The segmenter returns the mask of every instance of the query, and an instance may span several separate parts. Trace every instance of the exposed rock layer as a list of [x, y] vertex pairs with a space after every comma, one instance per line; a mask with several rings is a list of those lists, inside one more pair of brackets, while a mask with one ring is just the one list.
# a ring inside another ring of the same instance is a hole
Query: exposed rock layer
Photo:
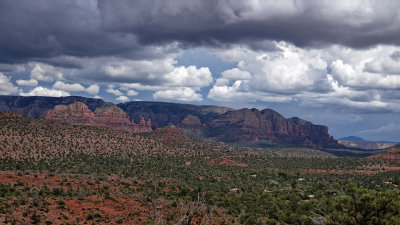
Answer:
[[47, 119], [50, 119], [65, 122], [71, 124], [78, 125], [82, 125], [103, 127], [134, 132], [151, 132], [151, 122], [149, 119], [146, 124], [144, 120], [140, 124], [136, 124], [130, 121], [125, 112], [117, 106], [111, 103], [106, 103], [101, 106], [94, 111], [94, 114], [83, 102], [76, 102], [68, 106], [62, 105], [56, 106], [53, 110], [49, 110], [46, 116]]
[[386, 151], [373, 156], [371, 156], [371, 158], [375, 158], [380, 159], [387, 161], [398, 163], [400, 164], [400, 144], [399, 144], [387, 150]]
[[319, 125], [314, 125], [307, 121], [296, 118], [287, 119], [278, 113], [270, 109], [265, 109], [261, 111], [254, 109], [242, 109], [239, 110], [228, 112], [213, 120], [209, 125], [209, 135], [220, 141], [233, 142], [251, 142], [256, 143], [265, 140], [273, 144], [276, 143], [286, 143], [301, 146], [316, 148], [338, 148], [343, 147], [328, 134], [328, 127]]

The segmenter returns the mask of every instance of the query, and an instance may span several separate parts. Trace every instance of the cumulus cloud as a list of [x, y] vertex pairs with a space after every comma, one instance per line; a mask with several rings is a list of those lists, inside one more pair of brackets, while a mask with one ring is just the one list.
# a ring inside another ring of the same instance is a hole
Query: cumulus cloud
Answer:
[[271, 54], [265, 53], [257, 56], [252, 60], [248, 58], [239, 62], [239, 67], [252, 73], [253, 77], [249, 84], [258, 90], [268, 90], [271, 92], [285, 92], [289, 93], [298, 92], [299, 90], [306, 91], [327, 91], [326, 88], [329, 88], [326, 81], [326, 62], [320, 57], [318, 52], [304, 50], [285, 43], [278, 43], [277, 45], [281, 51], [275, 52]]
[[396, 89], [400, 88], [400, 76], [395, 74], [388, 74], [388, 70], [368, 70], [369, 62], [396, 63], [393, 58], [398, 48], [394, 46], [386, 46], [382, 45], [367, 49], [353, 49], [337, 45], [319, 49], [302, 49], [287, 43], [275, 42], [276, 50], [261, 50], [255, 51], [245, 47], [241, 46], [230, 49], [213, 49], [212, 52], [227, 60], [237, 62], [237, 67], [222, 72], [221, 77], [217, 78], [208, 94], [208, 98], [218, 101], [243, 102], [255, 101], [276, 102], [285, 102], [296, 101], [305, 107], [338, 107], [342, 110], [346, 109], [361, 112], [399, 112], [400, 102], [396, 100], [400, 96], [396, 94]]
[[180, 87], [184, 86], [187, 87], [200, 87], [207, 86], [211, 83], [213, 79], [210, 70], [206, 67], [202, 67], [198, 69], [194, 66], [185, 67], [181, 66], [175, 68], [169, 73], [164, 77], [168, 81], [167, 86]]
[[7, 95], [14, 94], [18, 92], [18, 88], [14, 86], [11, 82], [9, 77], [5, 76], [4, 74], [0, 72], [0, 95]]
[[50, 89], [40, 86], [37, 87], [26, 93], [21, 92], [20, 95], [23, 96], [43, 96], [56, 97], [60, 97], [69, 96], [71, 95], [67, 92], [62, 90], [58, 90]]
[[292, 96], [288, 96], [271, 93], [266, 92], [254, 91], [250, 91], [246, 88], [241, 87], [244, 81], [236, 80], [232, 85], [228, 85], [229, 80], [221, 78], [222, 79], [217, 79], [216, 83], [210, 90], [207, 97], [214, 100], [218, 101], [235, 102], [254, 102], [258, 101], [271, 102], [288, 102], [294, 99]]
[[198, 68], [194, 66], [190, 66], [186, 67], [182, 66], [175, 66], [177, 54], [166, 54], [164, 58], [148, 60], [132, 60], [128, 59], [124, 60], [112, 58], [102, 64], [101, 68], [93, 68], [104, 74], [102, 78], [104, 81], [111, 80], [120, 83], [138, 83], [144, 86], [160, 86], [177, 87], [181, 86], [192, 87], [201, 87], [209, 85], [213, 80], [212, 75], [208, 67], [204, 67]]
[[133, 90], [127, 90], [127, 95], [130, 96], [137, 96], [139, 93], [137, 91]]
[[[215, 99], [219, 96], [225, 95], [229, 92], [241, 92], [245, 93], [252, 92], [270, 93], [268, 96], [276, 94], [286, 95], [291, 94], [297, 94], [305, 92], [327, 92], [331, 91], [327, 76], [327, 64], [325, 60], [321, 58], [319, 51], [313, 50], [307, 51], [283, 42], [280, 42], [276, 44], [278, 51], [269, 52], [259, 51], [254, 51], [247, 49], [240, 49], [240, 54], [236, 53], [237, 67], [221, 73], [222, 78], [218, 78], [210, 92], [209, 97]], [[272, 98], [278, 100], [286, 100], [289, 98]], [[222, 53], [222, 58], [227, 53]], [[261, 99], [265, 95], [259, 95]], [[236, 95], [232, 95], [234, 100]]]
[[234, 69], [227, 70], [222, 72], [221, 76], [229, 80], [249, 80], [253, 77], [252, 76], [248, 71], [244, 71], [237, 68], [232, 68]]
[[388, 74], [396, 75], [400, 75], [400, 62], [396, 61], [398, 59], [393, 59], [392, 57], [388, 57], [386, 58], [376, 59], [372, 61], [365, 64], [365, 71], [373, 73]]
[[53, 82], [54, 80], [58, 80], [63, 78], [63, 74], [54, 67], [53, 66], [42, 63], [31, 63], [29, 64], [32, 68], [32, 69], [30, 73], [30, 77], [37, 80], [49, 82]]
[[16, 83], [20, 86], [36, 86], [38, 85], [38, 81], [34, 79], [29, 79], [31, 80], [17, 80]]
[[57, 90], [61, 90], [71, 92], [80, 92], [85, 91], [85, 88], [80, 84], [76, 83], [72, 84], [68, 84], [64, 83], [61, 81], [57, 81], [53, 86], [52, 88]]
[[182, 87], [180, 88], [171, 89], [169, 90], [157, 91], [153, 94], [153, 98], [158, 99], [170, 99], [182, 101], [201, 101], [202, 97], [200, 93], [197, 93], [195, 89], [187, 87]]
[[117, 96], [122, 96], [123, 94], [120, 90], [116, 89], [113, 89], [112, 87], [108, 87], [110, 88], [106, 89], [106, 92], [109, 93], [113, 94]]
[[[335, 60], [331, 65], [332, 71], [332, 75], [336, 78], [343, 84], [347, 86], [357, 87], [364, 88], [371, 88], [396, 89], [400, 87], [400, 76], [396, 75], [387, 75], [383, 74], [371, 73], [360, 71], [358, 66], [358, 68], [348, 64], [342, 63], [344, 62], [340, 60]], [[372, 64], [369, 64], [369, 70], [371, 71]], [[377, 69], [373, 72], [379, 72], [379, 69]]]
[[115, 99], [120, 102], [125, 102], [129, 101], [129, 98], [123, 95], [120, 96]]
[[97, 85], [90, 85], [85, 91], [90, 94], [95, 95], [97, 95], [99, 93], [100, 89], [101, 88]]
[[117, 81], [133, 82], [137, 82], [151, 84], [161, 83], [164, 82], [162, 75], [168, 72], [173, 70], [174, 59], [167, 56], [163, 59], [145, 60], [123, 60], [115, 59], [108, 62], [101, 66], [100, 71], [111, 78]]

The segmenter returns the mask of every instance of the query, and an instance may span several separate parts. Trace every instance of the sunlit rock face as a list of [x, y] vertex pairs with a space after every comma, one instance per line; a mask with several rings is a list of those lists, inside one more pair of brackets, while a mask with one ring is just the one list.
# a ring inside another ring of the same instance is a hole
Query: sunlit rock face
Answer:
[[99, 107], [93, 112], [83, 103], [79, 102], [76, 102], [67, 106], [65, 105], [60, 105], [56, 106], [53, 110], [48, 110], [46, 117], [48, 119], [56, 120], [76, 125], [96, 126], [128, 131], [133, 132], [151, 132], [151, 122], [149, 119], [147, 122], [143, 120], [140, 124], [136, 124], [130, 121], [126, 114], [122, 109], [115, 105], [111, 103], [106, 103]]
[[278, 113], [270, 109], [265, 109], [261, 111], [254, 109], [241, 109], [225, 113], [210, 123], [210, 135], [214, 137], [217, 140], [229, 142], [258, 142], [262, 140], [270, 140], [276, 142], [293, 144], [293, 145], [316, 148], [332, 148], [343, 147], [328, 134], [328, 127], [319, 125], [315, 125], [310, 122], [300, 119], [296, 117], [287, 119]]
[[400, 164], [400, 145], [397, 145], [392, 148], [391, 148], [386, 151], [376, 155], [372, 156], [371, 157], [371, 158], [375, 158], [380, 159], [387, 161], [398, 163]]

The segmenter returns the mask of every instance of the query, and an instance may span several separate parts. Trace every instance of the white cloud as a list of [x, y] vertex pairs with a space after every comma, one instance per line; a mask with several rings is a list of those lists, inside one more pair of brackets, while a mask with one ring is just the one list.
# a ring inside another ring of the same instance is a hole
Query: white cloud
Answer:
[[227, 70], [221, 73], [222, 77], [223, 77], [229, 80], [250, 80], [252, 78], [251, 74], [247, 71], [243, 71], [237, 68], [232, 68], [234, 69]]
[[352, 65], [346, 64], [341, 60], [336, 60], [331, 64], [332, 72], [333, 77], [338, 80], [341, 84], [352, 87], [367, 88], [390, 89], [395, 89], [400, 88], [400, 76], [396, 75], [389, 75], [373, 73], [366, 72], [360, 71], [360, 67], [357, 67]]
[[41, 81], [52, 82], [55, 80], [59, 80], [63, 78], [63, 73], [57, 69], [57, 68], [47, 64], [34, 62], [33, 63], [29, 63], [30, 67], [33, 67], [30, 73], [30, 77], [33, 79], [39, 80]]
[[4, 74], [0, 72], [0, 95], [7, 95], [14, 94], [18, 92], [18, 88], [14, 86], [11, 82], [9, 77], [5, 76]]
[[[91, 81], [109, 83], [115, 84], [116, 86], [105, 88], [106, 92], [115, 95], [116, 97], [124, 95], [129, 96], [137, 96], [139, 90], [161, 91], [174, 90], [178, 88], [192, 88], [197, 92], [199, 88], [209, 86], [213, 81], [213, 77], [208, 67], [184, 66], [176, 66], [177, 63], [176, 58], [181, 52], [172, 43], [169, 51], [162, 55], [164, 56], [159, 58], [153, 57], [142, 59], [129, 59], [110, 56], [104, 57], [84, 58], [78, 61], [79, 57], [68, 57], [67, 62], [80, 67], [81, 68], [59, 67], [55, 67], [44, 63], [34, 62], [30, 63], [31, 71], [30, 78], [40, 81], [55, 82], [51, 89], [69, 92], [86, 92], [90, 94], [96, 95], [101, 91], [98, 85], [92, 85], [86, 88], [78, 83], [72, 83], [70, 81], [81, 80], [85, 83]], [[162, 53], [170, 47], [163, 46], [159, 52]], [[53, 60], [60, 63], [64, 58], [57, 57]]]
[[164, 81], [163, 76], [168, 73], [174, 70], [174, 64], [176, 63], [174, 59], [175, 55], [171, 56], [166, 54], [166, 57], [161, 59], [145, 60], [134, 60], [110, 58], [109, 57], [108, 61], [103, 62], [101, 66], [97, 69], [101, 72], [106, 75], [105, 78], [113, 79], [117, 81], [136, 82], [144, 84], [156, 84], [157, 82]]
[[72, 92], [80, 92], [85, 91], [85, 89], [82, 85], [77, 83], [71, 84], [67, 84], [60, 81], [57, 81], [53, 86], [52, 88], [58, 90], [60, 90]]
[[153, 98], [158, 99], [170, 99], [182, 101], [202, 101], [202, 97], [200, 93], [197, 93], [195, 89], [187, 87], [179, 87], [181, 88], [177, 88], [168, 90], [158, 91], [153, 94]]
[[[146, 60], [138, 60], [122, 59], [113, 57], [98, 59], [95, 65], [100, 64], [99, 68], [91, 68], [103, 74], [102, 79], [108, 81], [112, 80], [124, 87], [123, 85], [129, 85], [124, 88], [126, 89], [133, 88], [139, 90], [147, 89], [150, 90], [159, 90], [172, 87], [202, 87], [210, 85], [214, 79], [208, 67], [197, 68], [196, 66], [176, 66], [177, 60], [176, 62], [177, 53], [164, 53], [165, 57]], [[93, 62], [88, 64], [92, 66]]]
[[211, 73], [208, 67], [202, 67], [198, 69], [194, 66], [185, 67], [181, 66], [174, 68], [171, 72], [165, 75], [165, 78], [167, 81], [166, 85], [172, 87], [201, 87], [208, 86], [213, 80]]
[[90, 94], [95, 95], [97, 95], [99, 93], [100, 89], [101, 88], [97, 85], [90, 85], [85, 91]]
[[20, 86], [36, 86], [38, 85], [38, 81], [34, 79], [29, 79], [31, 80], [17, 80], [16, 83]]
[[237, 67], [223, 72], [213, 85], [208, 94], [208, 98], [218, 101], [243, 102], [255, 101], [278, 102], [298, 101], [303, 105], [318, 107], [329, 106], [360, 111], [392, 111], [397, 113], [400, 109], [400, 102], [388, 91], [400, 88], [400, 72], [397, 67], [400, 62], [397, 56], [400, 48], [393, 46], [377, 46], [367, 49], [353, 49], [337, 45], [319, 49], [302, 49], [283, 42], [275, 43], [277, 50], [262, 50], [256, 51], [240, 46], [228, 50], [214, 49], [210, 51], [222, 58], [237, 62]]
[[319, 52], [315, 51], [307, 51], [282, 42], [281, 42], [276, 45], [281, 51], [279, 52], [258, 54], [251, 58], [247, 58], [238, 63], [239, 67], [250, 72], [253, 76], [250, 82], [250, 85], [257, 90], [265, 90], [270, 92], [285, 93], [296, 93], [304, 91], [319, 91], [322, 89], [329, 89], [326, 78], [326, 70], [327, 64], [320, 56]]
[[69, 93], [62, 90], [58, 90], [50, 89], [40, 86], [39, 86], [37, 87], [36, 87], [27, 93], [25, 93], [21, 92], [20, 95], [23, 96], [44, 96], [55, 97], [59, 97], [70, 96], [70, 94]]
[[245, 90], [241, 90], [241, 85], [244, 81], [235, 81], [230, 87], [229, 84], [229, 80], [223, 78], [219, 78], [209, 92], [208, 97], [208, 98], [221, 101], [240, 101], [238, 100], [245, 101], [250, 100], [252, 97], [252, 93]]
[[125, 102], [129, 101], [129, 98], [123, 95], [120, 96], [115, 99], [120, 102]]
[[242, 87], [244, 83], [248, 83], [247, 81], [237, 80], [230, 86], [228, 84], [229, 80], [222, 78], [218, 78], [214, 86], [211, 88], [207, 97], [211, 99], [219, 101], [236, 102], [254, 102], [258, 100], [266, 102], [287, 102], [292, 101], [293, 97], [289, 95], [282, 95], [271, 93], [256, 91], [248, 91], [246, 87]]
[[111, 88], [113, 87], [108, 87], [110, 88], [106, 89], [106, 92], [109, 93], [113, 94], [117, 96], [120, 96], [124, 94], [120, 91], [116, 89]]
[[127, 90], [127, 95], [130, 96], [137, 96], [139, 93], [134, 90]]
[[[241, 83], [241, 91], [246, 85], [248, 89], [244, 91], [256, 91], [273, 93], [294, 94], [301, 92], [310, 91], [324, 92], [330, 89], [327, 79], [326, 69], [327, 65], [326, 61], [322, 58], [320, 52], [316, 50], [305, 50], [283, 42], [275, 43], [278, 50], [273, 52], [253, 51], [249, 49], [238, 48], [235, 53], [238, 67], [222, 72], [222, 77], [234, 83], [239, 80], [247, 81]], [[222, 57], [225, 57], [226, 53], [222, 52]], [[232, 52], [232, 50], [227, 51]]]
[[391, 57], [384, 57], [386, 58], [375, 59], [365, 64], [365, 70], [366, 72], [382, 74], [393, 75], [400, 75], [400, 61], [398, 61], [398, 59]]

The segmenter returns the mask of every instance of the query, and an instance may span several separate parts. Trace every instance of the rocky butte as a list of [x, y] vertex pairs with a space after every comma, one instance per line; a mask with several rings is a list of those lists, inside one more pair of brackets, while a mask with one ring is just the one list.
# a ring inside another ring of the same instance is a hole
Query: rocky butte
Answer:
[[397, 145], [379, 154], [371, 156], [371, 158], [375, 158], [396, 163], [399, 163], [400, 165], [400, 144]]
[[105, 103], [100, 107], [96, 108], [94, 112], [89, 109], [87, 105], [81, 102], [76, 102], [67, 106], [65, 105], [59, 105], [55, 106], [53, 110], [49, 110], [45, 118], [53, 120], [61, 121], [67, 123], [75, 125], [82, 125], [91, 126], [104, 127], [132, 132], [152, 132], [150, 119], [146, 122], [143, 117], [138, 125], [134, 121], [130, 121], [125, 112], [120, 108], [112, 103]]
[[266, 140], [271, 143], [286, 143], [294, 145], [315, 148], [341, 148], [344, 146], [341, 145], [328, 134], [328, 127], [320, 125], [315, 125], [309, 122], [296, 117], [287, 119], [275, 111], [270, 109], [265, 109], [260, 111], [256, 109], [249, 109], [245, 108], [239, 110], [231, 111], [223, 114], [219, 117], [211, 121], [208, 125], [208, 135], [219, 141], [234, 143], [246, 142], [261, 143]]

